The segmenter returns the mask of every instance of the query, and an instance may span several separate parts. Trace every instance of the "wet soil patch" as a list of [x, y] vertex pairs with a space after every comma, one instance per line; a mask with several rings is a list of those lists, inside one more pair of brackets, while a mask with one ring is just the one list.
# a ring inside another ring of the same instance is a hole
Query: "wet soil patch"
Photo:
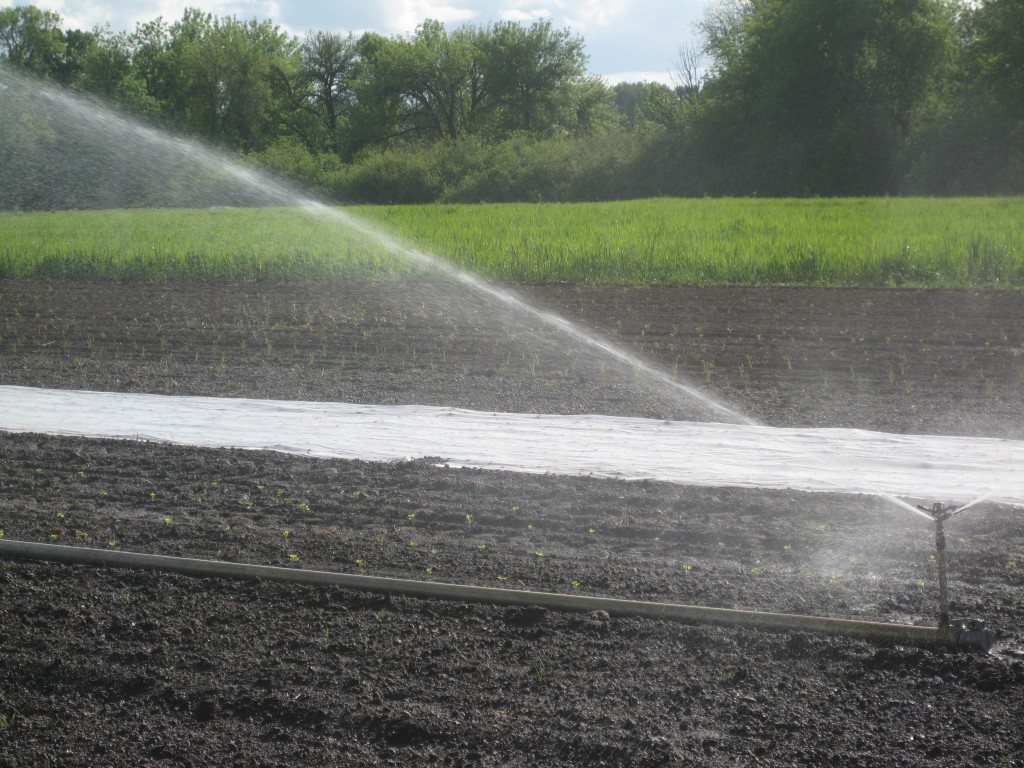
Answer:
[[[484, 765], [863, 765], [1024, 764], [1024, 668], [1020, 659], [1024, 577], [1024, 529], [1018, 509], [984, 504], [948, 526], [954, 612], [985, 617], [999, 638], [1002, 654], [983, 656], [844, 638], [378, 596], [344, 590], [229, 581], [10, 560], [0, 563], [0, 763], [14, 765]], [[930, 526], [875, 499], [859, 496], [707, 488], [453, 469], [441, 457], [393, 464], [316, 460], [279, 454], [0, 433], [0, 526], [6, 538], [408, 578], [924, 624], [934, 621], [937, 595]], [[0, 384], [168, 393], [449, 405], [499, 410], [695, 418], [700, 409], [538, 333], [468, 324], [464, 308], [415, 303], [400, 285], [209, 285], [0, 282]], [[520, 290], [769, 423], [1023, 438], [1024, 300], [1016, 293], [786, 289], [709, 289], [522, 286]]]

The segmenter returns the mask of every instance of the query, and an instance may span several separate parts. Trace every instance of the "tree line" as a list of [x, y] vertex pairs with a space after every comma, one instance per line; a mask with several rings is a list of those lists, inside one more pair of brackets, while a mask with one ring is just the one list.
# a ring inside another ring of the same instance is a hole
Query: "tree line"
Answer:
[[743, 195], [792, 196], [1017, 194], [1024, 192], [1024, 3], [1015, 0], [717, 0], [699, 22], [700, 46], [680, 48], [674, 88], [652, 83], [607, 84], [588, 73], [584, 40], [545, 21], [448, 27], [427, 19], [410, 36], [348, 35], [314, 30], [296, 39], [269, 20], [242, 20], [189, 9], [175, 22], [157, 19], [127, 31], [64, 29], [60, 15], [30, 5], [0, 9], [0, 61], [44, 79], [114, 101], [124, 110], [217, 145], [342, 201], [391, 202], [617, 199], [661, 195]]

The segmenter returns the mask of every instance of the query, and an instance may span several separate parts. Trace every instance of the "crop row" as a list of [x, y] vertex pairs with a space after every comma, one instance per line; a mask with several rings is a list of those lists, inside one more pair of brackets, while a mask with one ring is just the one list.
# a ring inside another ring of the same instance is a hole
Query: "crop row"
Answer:
[[[1016, 198], [987, 199], [697, 200], [665, 199], [609, 203], [359, 207], [347, 212], [455, 265], [500, 281], [627, 284], [790, 284], [882, 286], [1024, 286], [1024, 200]], [[345, 214], [314, 216], [302, 209], [249, 209], [151, 210], [0, 213], [0, 278], [35, 277], [140, 279], [313, 280], [341, 277], [415, 276], [428, 267], [349, 225]]]

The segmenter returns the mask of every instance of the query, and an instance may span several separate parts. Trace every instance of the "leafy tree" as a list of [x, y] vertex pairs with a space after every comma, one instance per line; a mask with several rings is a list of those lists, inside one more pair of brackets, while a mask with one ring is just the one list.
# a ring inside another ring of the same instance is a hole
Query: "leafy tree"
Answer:
[[1017, 0], [985, 0], [981, 3], [958, 6], [959, 53], [954, 72], [942, 97], [931, 103], [920, 126], [913, 132], [910, 150], [913, 162], [904, 190], [919, 194], [1024, 194], [1024, 6]]
[[734, 0], [713, 7], [701, 26], [707, 50], [712, 59], [712, 78], [704, 88], [705, 102], [694, 114], [698, 147], [706, 148], [726, 172], [719, 177], [731, 191], [770, 194], [877, 194], [896, 190], [900, 158], [916, 108], [928, 95], [950, 55], [954, 39], [951, 13], [944, 0], [782, 0]]
[[246, 151], [262, 148], [274, 136], [280, 124], [281, 95], [274, 90], [272, 73], [292, 73], [299, 65], [299, 43], [268, 21], [240, 21], [231, 16], [219, 19], [194, 9], [187, 9], [182, 20], [171, 26], [168, 59], [173, 78], [167, 105], [176, 113], [184, 115], [187, 126], [211, 141], [234, 146]]
[[652, 123], [668, 127], [676, 124], [679, 118], [681, 96], [665, 84], [650, 82], [622, 82], [612, 87], [616, 109], [628, 125], [635, 127], [648, 123]]
[[980, 85], [990, 92], [1009, 112], [1019, 119], [1024, 119], [1024, 4], [1017, 0], [984, 0], [976, 9], [970, 19], [972, 39], [969, 49]]
[[0, 59], [24, 71], [43, 77], [49, 77], [59, 70], [64, 57], [65, 45], [59, 14], [29, 5], [0, 8]]
[[564, 112], [565, 102], [559, 97], [569, 85], [584, 78], [587, 59], [582, 38], [573, 35], [567, 30], [555, 30], [549, 21], [539, 21], [527, 27], [511, 22], [500, 22], [489, 29], [481, 39], [484, 87], [500, 113], [500, 127], [507, 131], [542, 131], [564, 124], [566, 117]]
[[406, 142], [415, 136], [415, 125], [410, 122], [410, 111], [395, 73], [397, 68], [393, 63], [401, 57], [396, 48], [404, 44], [399, 40], [393, 40], [376, 33], [365, 33], [357, 42], [358, 60], [353, 79], [355, 102], [351, 115], [348, 142], [348, 153], [351, 157], [367, 147], [380, 147]]
[[379, 126], [376, 143], [422, 139], [455, 141], [478, 130], [489, 105], [489, 95], [484, 88], [480, 49], [481, 31], [471, 26], [463, 26], [449, 32], [439, 21], [426, 20], [409, 39], [399, 37], [386, 39], [378, 35], [365, 35], [360, 44], [361, 61], [357, 99], [357, 108], [364, 128], [376, 121]]
[[561, 127], [573, 135], [586, 135], [609, 129], [617, 124], [618, 118], [613, 90], [600, 77], [588, 76], [567, 83], [560, 91], [563, 104], [560, 110], [563, 116]]
[[310, 32], [301, 47], [301, 75], [311, 88], [311, 105], [329, 135], [333, 136], [337, 133], [339, 125], [354, 96], [352, 83], [358, 52], [354, 36], [343, 37], [339, 34], [327, 32]]
[[397, 46], [398, 58], [393, 62], [397, 69], [393, 73], [403, 97], [410, 103], [414, 112], [422, 117], [423, 130], [436, 137], [455, 140], [472, 130], [486, 98], [482, 85], [483, 76], [480, 66], [479, 44], [480, 34], [476, 28], [465, 26], [448, 33], [441, 22], [428, 19], [418, 28], [414, 37], [406, 44]]
[[159, 17], [153, 21], [137, 24], [136, 29], [126, 36], [124, 43], [126, 51], [131, 61], [134, 76], [144, 84], [147, 95], [166, 108], [176, 90], [176, 75], [171, 54], [172, 37], [169, 24]]

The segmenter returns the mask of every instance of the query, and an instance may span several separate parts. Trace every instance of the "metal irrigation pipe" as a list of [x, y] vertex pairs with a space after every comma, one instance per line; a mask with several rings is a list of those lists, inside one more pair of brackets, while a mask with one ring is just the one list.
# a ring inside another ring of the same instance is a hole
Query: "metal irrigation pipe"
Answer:
[[755, 628], [828, 633], [920, 644], [944, 643], [945, 637], [938, 627], [907, 625], [813, 616], [741, 610], [464, 585], [188, 558], [0, 539], [0, 556], [74, 564], [154, 570], [196, 577], [224, 578], [288, 582], [314, 586], [332, 586], [368, 592], [499, 605], [525, 605], [563, 611], [604, 611], [610, 615], [671, 619], [684, 622], [747, 626]]

